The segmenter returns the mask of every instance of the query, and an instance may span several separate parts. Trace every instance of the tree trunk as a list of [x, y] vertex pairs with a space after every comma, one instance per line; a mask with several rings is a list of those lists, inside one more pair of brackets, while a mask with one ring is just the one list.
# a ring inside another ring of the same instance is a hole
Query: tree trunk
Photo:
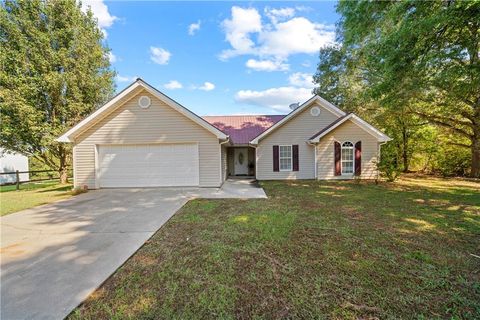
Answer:
[[471, 173], [471, 177], [478, 178], [480, 178], [480, 128], [478, 125], [477, 128], [474, 128], [474, 134], [472, 138], [472, 144], [471, 148], [472, 154]]
[[63, 184], [67, 184], [68, 182], [68, 172], [66, 167], [59, 169], [60, 183]]
[[471, 149], [472, 153], [471, 172], [471, 177], [480, 178], [480, 97], [477, 97], [476, 102], [474, 107], [473, 126], [473, 134], [471, 138]]
[[409, 170], [409, 163], [408, 144], [408, 134], [407, 129], [404, 125], [402, 128], [402, 154], [403, 168], [403, 172], [408, 172]]
[[407, 150], [405, 144], [402, 152], [403, 168], [403, 172], [409, 172], [409, 162]]
[[61, 184], [65, 184], [68, 183], [68, 179], [67, 162], [67, 155], [63, 147], [60, 147], [59, 157], [60, 164], [59, 167], [59, 172], [60, 182]]

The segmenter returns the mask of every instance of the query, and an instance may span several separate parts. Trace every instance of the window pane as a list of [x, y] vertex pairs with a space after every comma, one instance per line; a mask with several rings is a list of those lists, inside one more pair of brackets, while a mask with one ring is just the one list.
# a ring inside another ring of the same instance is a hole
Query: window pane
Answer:
[[342, 144], [341, 153], [342, 174], [349, 174], [353, 173], [354, 161], [354, 154], [353, 145], [352, 143], [347, 141]]
[[285, 159], [280, 159], [280, 169], [283, 170], [290, 170], [291, 168], [291, 159], [289, 158], [283, 158]]
[[352, 160], [353, 158], [353, 150], [351, 149], [343, 149], [342, 152], [342, 160]]
[[280, 146], [279, 151], [280, 157], [290, 157], [291, 155], [291, 146]]
[[343, 162], [342, 165], [342, 173], [353, 173], [353, 162], [349, 161], [350, 162]]
[[292, 170], [292, 147], [290, 146], [279, 146], [279, 164], [280, 170]]

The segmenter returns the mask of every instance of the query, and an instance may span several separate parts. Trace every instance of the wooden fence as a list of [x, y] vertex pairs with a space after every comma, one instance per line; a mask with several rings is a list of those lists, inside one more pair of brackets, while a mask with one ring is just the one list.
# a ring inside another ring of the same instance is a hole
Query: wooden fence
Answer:
[[[54, 170], [40, 170], [24, 171], [20, 171], [16, 170], [11, 172], [4, 172], [0, 173], [0, 176], [10, 175], [10, 176], [14, 175], [15, 179], [4, 183], [0, 183], [0, 185], [16, 185], [16, 189], [19, 190], [20, 188], [20, 184], [26, 183], [46, 181], [56, 180], [60, 180], [60, 176], [58, 171]], [[29, 179], [27, 180], [21, 181], [20, 174], [24, 174], [29, 173]], [[72, 173], [70, 169], [67, 175], [70, 180], [72, 177]], [[33, 177], [38, 176], [38, 178], [31, 179]]]

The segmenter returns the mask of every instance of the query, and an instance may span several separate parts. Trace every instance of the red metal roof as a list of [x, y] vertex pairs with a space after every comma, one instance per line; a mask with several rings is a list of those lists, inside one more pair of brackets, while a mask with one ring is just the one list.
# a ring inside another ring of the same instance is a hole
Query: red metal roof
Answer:
[[285, 117], [285, 115], [241, 115], [237, 116], [205, 116], [202, 118], [226, 134], [230, 136], [230, 139], [233, 144], [248, 144], [251, 140], [276, 123]]

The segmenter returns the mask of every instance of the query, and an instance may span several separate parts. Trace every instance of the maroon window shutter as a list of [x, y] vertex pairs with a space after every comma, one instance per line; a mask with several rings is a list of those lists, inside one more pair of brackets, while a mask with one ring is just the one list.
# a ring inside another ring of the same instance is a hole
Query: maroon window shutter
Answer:
[[292, 149], [293, 163], [293, 171], [299, 171], [299, 146], [297, 145], [292, 145]]
[[355, 145], [355, 175], [360, 176], [361, 174], [361, 141], [357, 141]]
[[334, 144], [334, 172], [335, 176], [340, 176], [341, 174], [341, 146], [339, 142], [335, 141]]
[[274, 172], [278, 172], [279, 170], [279, 147], [278, 145], [274, 145], [273, 148], [273, 170]]

